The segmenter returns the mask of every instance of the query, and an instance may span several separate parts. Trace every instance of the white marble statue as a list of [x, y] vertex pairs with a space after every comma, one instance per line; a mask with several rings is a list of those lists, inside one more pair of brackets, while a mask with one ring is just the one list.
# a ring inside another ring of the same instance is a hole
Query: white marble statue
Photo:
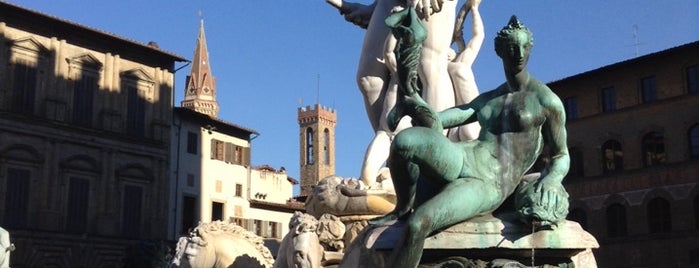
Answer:
[[10, 237], [9, 232], [4, 229], [0, 227], [0, 268], [9, 268], [10, 260], [10, 252], [14, 251], [15, 247], [10, 241]]
[[[465, 104], [470, 102], [479, 94], [473, 71], [472, 66], [480, 50], [485, 36], [483, 23], [478, 8], [480, 4], [481, 0], [468, 0], [461, 8], [457, 18], [456, 29], [454, 33], [454, 40], [459, 51], [458, 53], [452, 51], [454, 58], [449, 60], [448, 67], [448, 71], [452, 81], [457, 105]], [[459, 127], [454, 131], [450, 131], [450, 139], [457, 141], [463, 141], [477, 139], [480, 129], [480, 125], [476, 122]], [[463, 37], [463, 25], [466, 15], [471, 12], [472, 24], [472, 36], [467, 44]]]
[[292, 217], [289, 224], [289, 231], [283, 239], [279, 248], [276, 259], [274, 264], [274, 268], [320, 268], [324, 250], [317, 233], [319, 225], [319, 221], [311, 215], [296, 211]]
[[265, 246], [262, 238], [231, 222], [214, 221], [210, 223], [200, 223], [189, 236], [181, 237], [178, 242], [175, 254], [171, 263], [170, 268], [184, 268], [188, 267], [195, 268], [267, 268], [272, 267], [274, 261], [272, 255]]
[[[477, 95], [474, 79], [466, 80], [468, 73], [482, 42], [482, 24], [477, 9], [478, 3], [472, 3], [461, 10], [474, 10], [474, 33], [477, 25], [480, 25], [480, 35], [475, 36], [464, 48], [460, 48], [460, 53], [452, 60], [449, 55], [454, 53], [450, 47], [453, 40], [457, 0], [376, 0], [370, 5], [366, 5], [338, 0], [326, 0], [332, 5], [337, 8], [346, 20], [367, 29], [360, 58], [356, 77], [359, 88], [363, 95], [367, 114], [375, 135], [366, 150], [359, 179], [366, 185], [371, 187], [388, 157], [389, 147], [393, 136], [399, 131], [409, 126], [409, 119], [404, 119], [395, 131], [390, 131], [386, 119], [387, 114], [396, 103], [397, 83], [392, 80], [395, 62], [392, 58], [392, 35], [384, 21], [390, 14], [407, 6], [415, 7], [428, 32], [427, 39], [424, 41], [418, 70], [423, 91], [422, 96], [425, 101], [438, 111], [454, 106], [458, 102], [464, 102], [472, 99], [473, 91]], [[474, 131], [472, 127], [464, 130], [464, 138]]]

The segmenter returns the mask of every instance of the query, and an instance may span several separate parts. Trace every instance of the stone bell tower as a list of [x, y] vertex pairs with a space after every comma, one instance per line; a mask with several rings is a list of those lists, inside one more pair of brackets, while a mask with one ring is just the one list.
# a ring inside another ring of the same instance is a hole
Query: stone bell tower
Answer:
[[316, 104], [314, 107], [308, 106], [298, 108], [298, 113], [300, 156], [301, 196], [306, 197], [310, 194], [311, 188], [322, 178], [335, 174], [335, 128], [337, 120], [336, 110]]

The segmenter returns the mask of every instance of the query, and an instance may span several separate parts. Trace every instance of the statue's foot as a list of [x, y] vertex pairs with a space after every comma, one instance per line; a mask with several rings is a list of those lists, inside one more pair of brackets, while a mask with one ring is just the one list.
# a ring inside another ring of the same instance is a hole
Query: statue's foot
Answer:
[[392, 221], [404, 219], [407, 215], [409, 213], [405, 212], [398, 212], [394, 211], [392, 212], [387, 214], [370, 220], [368, 220], [368, 224], [373, 226], [378, 225], [384, 225]]
[[397, 220], [398, 218], [398, 216], [397, 215], [393, 213], [390, 213], [383, 216], [378, 217], [370, 220], [368, 220], [368, 224], [373, 226], [378, 225], [383, 225], [391, 221]]

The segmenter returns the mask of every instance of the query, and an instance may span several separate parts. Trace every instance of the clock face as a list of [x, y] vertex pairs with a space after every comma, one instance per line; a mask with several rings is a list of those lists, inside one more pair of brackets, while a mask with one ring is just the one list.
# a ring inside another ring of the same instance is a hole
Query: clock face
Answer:
[[204, 87], [203, 90], [204, 93], [209, 93], [209, 91], [210, 91], [208, 87]]
[[195, 88], [189, 88], [188, 91], [189, 94], [194, 94], [195, 92]]

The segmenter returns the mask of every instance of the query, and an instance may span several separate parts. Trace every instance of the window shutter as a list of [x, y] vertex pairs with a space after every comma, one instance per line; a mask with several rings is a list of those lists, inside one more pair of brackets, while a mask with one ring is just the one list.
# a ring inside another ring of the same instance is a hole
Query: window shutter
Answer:
[[219, 160], [223, 161], [224, 159], [224, 142], [216, 140], [216, 159]]
[[234, 157], [234, 146], [236, 146], [232, 143], [225, 143], [225, 162], [229, 163], [233, 163]]
[[211, 159], [215, 159], [216, 157], [216, 148], [217, 140], [215, 139], [211, 139], [211, 156], [210, 154]]
[[243, 150], [243, 165], [247, 166], [251, 166], [250, 165], [251, 152], [250, 147], [244, 147]]

